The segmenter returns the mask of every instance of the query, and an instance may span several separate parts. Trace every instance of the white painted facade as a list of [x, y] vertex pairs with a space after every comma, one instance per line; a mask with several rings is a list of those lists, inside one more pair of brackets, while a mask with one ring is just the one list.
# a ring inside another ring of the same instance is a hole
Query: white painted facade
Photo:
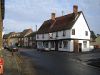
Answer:
[[[56, 32], [49, 33], [43, 34], [37, 34], [36, 37], [37, 43], [37, 47], [38, 49], [51, 50], [56, 50], [55, 47], [55, 42], [58, 41], [58, 51], [66, 51], [73, 52], [74, 50], [74, 40], [78, 40], [78, 44], [81, 43], [81, 48], [82, 52], [85, 51], [89, 51], [90, 49], [89, 48], [90, 44], [89, 46], [90, 35], [90, 31], [88, 26], [82, 13], [81, 13], [79, 17], [73, 26], [70, 30], [66, 30], [58, 31], [58, 37], [56, 37]], [[75, 35], [72, 35], [72, 29], [75, 29]], [[51, 42], [54, 42], [54, 48], [51, 47], [52, 43], [51, 45]], [[46, 48], [44, 44], [45, 42], [49, 43], [45, 45], [47, 45], [47, 46]], [[65, 36], [63, 36], [63, 32], [65, 32]], [[51, 34], [52, 34], [52, 38], [50, 38]], [[87, 31], [87, 36], [86, 34]]]

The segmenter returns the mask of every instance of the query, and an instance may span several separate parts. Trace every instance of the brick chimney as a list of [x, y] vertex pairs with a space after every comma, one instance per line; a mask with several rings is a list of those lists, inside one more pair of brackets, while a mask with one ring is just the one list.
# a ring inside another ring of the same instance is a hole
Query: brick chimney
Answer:
[[54, 20], [55, 20], [55, 16], [56, 14], [55, 13], [51, 13], [51, 19]]
[[78, 7], [79, 6], [75, 5], [73, 7], [73, 12], [76, 16], [78, 12]]

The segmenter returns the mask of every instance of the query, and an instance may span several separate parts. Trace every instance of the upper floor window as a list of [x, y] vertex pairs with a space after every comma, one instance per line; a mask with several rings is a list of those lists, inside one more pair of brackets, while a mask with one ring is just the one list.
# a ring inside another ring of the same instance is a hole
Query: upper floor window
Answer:
[[56, 37], [58, 37], [58, 32], [56, 32]]
[[66, 32], [67, 31], [63, 30], [63, 36], [66, 36]]
[[85, 35], [88, 36], [88, 31], [85, 31]]
[[75, 29], [72, 29], [72, 35], [75, 35]]
[[42, 38], [44, 38], [44, 34], [42, 34]]
[[49, 38], [53, 38], [53, 33], [49, 33]]

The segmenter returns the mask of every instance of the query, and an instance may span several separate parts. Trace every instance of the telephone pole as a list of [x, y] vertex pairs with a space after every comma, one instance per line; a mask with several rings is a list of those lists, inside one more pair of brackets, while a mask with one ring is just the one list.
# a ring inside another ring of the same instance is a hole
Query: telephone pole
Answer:
[[5, 3], [5, 0], [0, 0], [0, 54], [1, 56], [1, 51], [3, 47], [3, 39], [1, 38], [3, 38], [2, 34], [3, 30], [3, 22], [5, 10], [5, 5], [4, 7]]

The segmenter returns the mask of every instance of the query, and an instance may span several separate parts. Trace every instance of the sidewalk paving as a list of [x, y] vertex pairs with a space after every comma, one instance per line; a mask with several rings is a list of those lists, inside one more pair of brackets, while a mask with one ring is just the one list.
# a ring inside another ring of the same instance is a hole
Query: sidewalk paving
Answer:
[[20, 75], [19, 68], [19, 66], [16, 60], [16, 55], [12, 56], [11, 52], [7, 51], [8, 50], [3, 50], [4, 64], [4, 75]]

